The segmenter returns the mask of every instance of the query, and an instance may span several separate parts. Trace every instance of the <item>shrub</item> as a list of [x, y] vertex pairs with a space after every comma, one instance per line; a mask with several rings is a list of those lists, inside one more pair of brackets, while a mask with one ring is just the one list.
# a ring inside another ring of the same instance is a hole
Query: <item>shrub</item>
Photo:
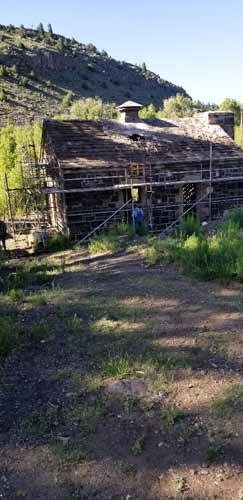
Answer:
[[48, 302], [48, 301], [47, 297], [45, 293], [40, 293], [42, 294], [32, 294], [28, 299], [31, 304], [35, 306], [43, 306], [47, 304]]
[[233, 223], [238, 224], [241, 229], [243, 228], [243, 206], [242, 206], [238, 208], [234, 208], [228, 211], [227, 218], [227, 220], [232, 222]]
[[22, 50], [23, 49], [25, 49], [25, 46], [20, 40], [16, 42], [16, 47]]
[[243, 235], [240, 234], [239, 225], [234, 222], [229, 221], [220, 226], [216, 234], [208, 237], [194, 234], [184, 239], [167, 238], [166, 240], [160, 240], [154, 237], [149, 243], [147, 249], [147, 259], [150, 265], [162, 262], [176, 262], [180, 264], [185, 272], [198, 278], [203, 280], [218, 279], [224, 283], [235, 277], [243, 281]]
[[[114, 103], [104, 103], [101, 99], [97, 98], [83, 98], [73, 103], [71, 110], [71, 117], [80, 119], [84, 120], [103, 119], [109, 119], [117, 117], [117, 112], [116, 107]], [[86, 88], [86, 84], [84, 82], [81, 87]]]
[[38, 324], [32, 325], [28, 332], [31, 340], [39, 342], [39, 341], [44, 340], [49, 337], [50, 331], [50, 325], [43, 321]]
[[0, 65], [0, 77], [4, 77], [8, 75], [8, 72], [5, 66], [4, 65]]
[[177, 240], [170, 238], [164, 239], [166, 240], [161, 240], [157, 238], [153, 238], [148, 244], [147, 253], [147, 260], [150, 265], [154, 265], [158, 263], [169, 262], [173, 262], [177, 260], [176, 254], [178, 254], [180, 250], [180, 247]]
[[0, 89], [0, 102], [5, 102], [7, 101], [7, 97], [6, 92], [4, 89]]
[[69, 238], [65, 235], [61, 234], [55, 234], [53, 235], [48, 237], [45, 243], [45, 245], [44, 250], [48, 252], [52, 252], [64, 250], [70, 248], [70, 242]]
[[64, 50], [64, 46], [63, 39], [61, 38], [59, 38], [55, 46], [58, 51], [63, 52]]
[[23, 290], [13, 288], [7, 291], [7, 296], [11, 302], [18, 302], [24, 299], [24, 295], [22, 291]]
[[19, 80], [19, 85], [23, 87], [26, 87], [28, 84], [28, 78], [25, 76], [21, 76]]
[[185, 239], [190, 236], [194, 234], [198, 236], [201, 235], [202, 231], [200, 223], [198, 219], [195, 215], [191, 214], [190, 213], [181, 223], [179, 229], [179, 236], [183, 239]]
[[65, 107], [67, 107], [71, 105], [73, 98], [73, 93], [74, 92], [70, 91], [63, 97], [62, 101], [62, 105]]
[[118, 223], [114, 231], [119, 236], [127, 236], [130, 238], [132, 238], [135, 234], [134, 230], [133, 225], [125, 223], [126, 222], [122, 222]]
[[16, 64], [14, 64], [11, 68], [11, 69], [14, 74], [18, 74], [18, 70]]
[[243, 282], [243, 256], [239, 256], [236, 262], [236, 275], [237, 279], [241, 282]]

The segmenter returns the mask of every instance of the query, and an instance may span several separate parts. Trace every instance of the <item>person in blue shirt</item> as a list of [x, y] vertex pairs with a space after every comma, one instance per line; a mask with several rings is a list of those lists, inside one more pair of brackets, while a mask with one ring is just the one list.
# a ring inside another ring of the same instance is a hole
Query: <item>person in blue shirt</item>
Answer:
[[5, 222], [2, 220], [0, 220], [0, 241], [4, 250], [6, 251], [6, 244], [7, 232], [7, 228]]
[[135, 224], [135, 229], [137, 230], [143, 226], [144, 220], [144, 213], [142, 208], [141, 208], [136, 204], [134, 204], [133, 213], [134, 220]]

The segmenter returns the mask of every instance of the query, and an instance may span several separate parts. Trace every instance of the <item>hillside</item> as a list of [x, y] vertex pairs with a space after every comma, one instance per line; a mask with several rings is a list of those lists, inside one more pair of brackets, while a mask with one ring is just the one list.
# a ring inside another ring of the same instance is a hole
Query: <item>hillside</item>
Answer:
[[51, 26], [48, 32], [44, 31], [41, 26], [36, 30], [0, 25], [0, 79], [0, 125], [4, 125], [9, 120], [19, 123], [28, 122], [40, 117], [52, 116], [62, 111], [62, 101], [64, 96], [71, 91], [73, 95], [73, 100], [83, 97], [100, 97], [105, 101], [111, 101], [119, 104], [124, 101], [131, 98], [146, 105], [152, 102], [157, 106], [161, 106], [163, 100], [179, 92], [186, 95], [184, 89], [162, 79], [157, 74], [150, 72], [144, 64], [142, 67], [125, 62], [119, 62], [109, 56], [105, 51], [99, 52], [93, 44], [82, 44], [73, 39], [69, 39], [52, 33]]

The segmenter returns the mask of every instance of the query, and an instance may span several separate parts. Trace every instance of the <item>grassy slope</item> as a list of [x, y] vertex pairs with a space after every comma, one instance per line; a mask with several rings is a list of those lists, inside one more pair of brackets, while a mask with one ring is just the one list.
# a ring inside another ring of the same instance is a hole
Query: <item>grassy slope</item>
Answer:
[[[0, 401], [2, 427], [0, 436], [1, 452], [0, 464], [5, 478], [6, 498], [85, 499], [125, 498], [129, 496], [142, 500], [173, 499], [237, 498], [241, 485], [242, 448], [243, 436], [241, 421], [242, 389], [241, 359], [243, 350], [241, 334], [243, 299], [242, 285], [232, 285], [226, 289], [214, 284], [193, 282], [169, 266], [160, 269], [141, 267], [142, 261], [130, 253], [118, 260], [107, 256], [92, 259], [88, 264], [79, 253], [71, 253], [49, 258], [49, 262], [37, 261], [23, 271], [18, 272], [14, 283], [25, 291], [23, 295], [1, 296], [1, 319], [7, 315], [18, 325], [20, 346], [1, 370], [1, 388]], [[107, 386], [118, 379], [137, 380], [159, 396], [154, 399], [151, 392], [147, 397], [125, 396], [107, 393]]]
[[[112, 101], [119, 103], [130, 98], [145, 104], [152, 102], [156, 105], [161, 105], [163, 99], [180, 92], [185, 93], [183, 89], [166, 81], [148, 70], [145, 75], [140, 67], [124, 62], [119, 62], [113, 59], [104, 52], [100, 52], [91, 45], [86, 45], [62, 37], [64, 47], [63, 51], [58, 50], [56, 46], [58, 38], [56, 34], [50, 39], [39, 37], [34, 30], [25, 30], [24, 37], [22, 31], [15, 29], [10, 30], [1, 26], [0, 31], [0, 64], [4, 64], [8, 70], [8, 76], [0, 77], [0, 87], [7, 91], [8, 103], [1, 103], [0, 112], [3, 121], [10, 117], [21, 120], [41, 116], [52, 115], [60, 111], [60, 105], [63, 97], [70, 89], [73, 93], [75, 99], [82, 97], [99, 96], [105, 101]], [[21, 76], [27, 77], [28, 83], [24, 88], [20, 83]], [[17, 74], [11, 69], [14, 63], [17, 67]]]

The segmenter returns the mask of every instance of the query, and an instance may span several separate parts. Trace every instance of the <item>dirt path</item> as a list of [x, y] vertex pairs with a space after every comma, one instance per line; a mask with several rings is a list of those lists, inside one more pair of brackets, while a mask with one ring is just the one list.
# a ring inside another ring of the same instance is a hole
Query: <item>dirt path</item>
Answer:
[[235, 500], [243, 498], [243, 430], [242, 426], [243, 288], [235, 283], [225, 288], [215, 283], [199, 283], [183, 276], [173, 267], [146, 268], [142, 260], [133, 254], [114, 257], [90, 257], [68, 252], [65, 271], [56, 278], [54, 288], [46, 292], [47, 304], [31, 305], [24, 300], [19, 306], [18, 320], [22, 332], [20, 348], [7, 359], [0, 373], [0, 498], [10, 500], [22, 498], [35, 500], [126, 499], [132, 500], [163, 499], [230, 499]]

